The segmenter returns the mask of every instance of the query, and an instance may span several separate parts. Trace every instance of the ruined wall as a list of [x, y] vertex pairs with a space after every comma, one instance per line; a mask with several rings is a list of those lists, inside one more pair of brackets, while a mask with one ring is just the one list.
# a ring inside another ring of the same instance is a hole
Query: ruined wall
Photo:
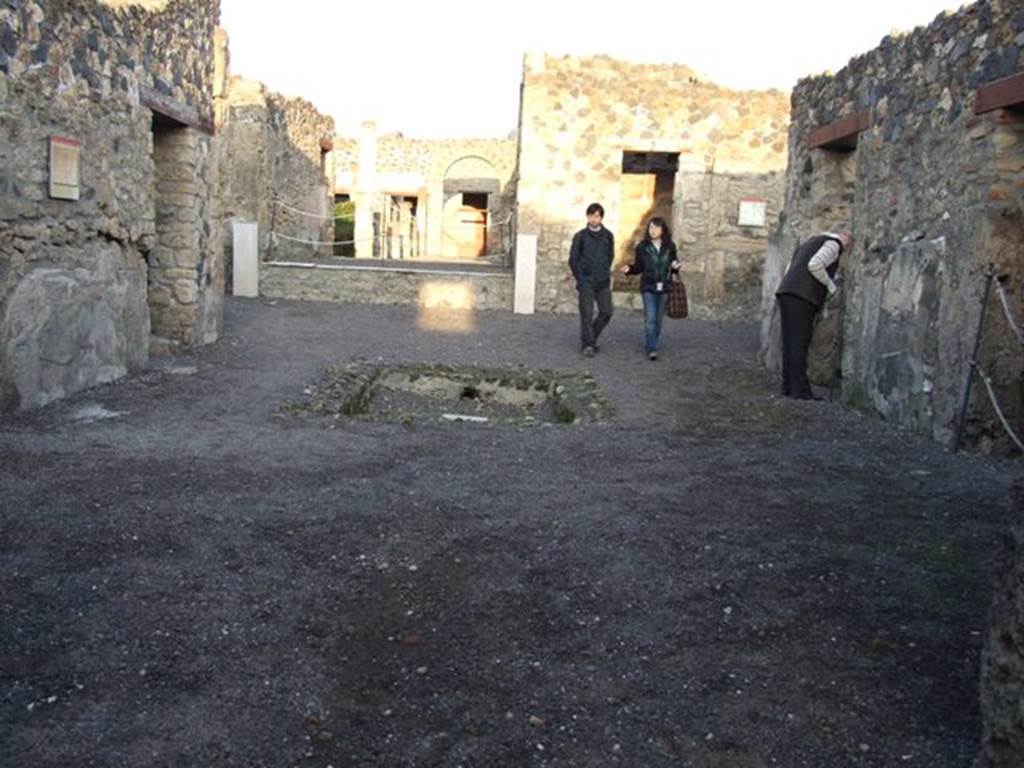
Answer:
[[[671, 193], [672, 229], [681, 253], [694, 315], [701, 317], [754, 317], [760, 302], [760, 275], [767, 235], [781, 207], [789, 102], [782, 92], [734, 92], [700, 80], [690, 69], [675, 65], [642, 65], [600, 57], [585, 59], [529, 55], [525, 59], [519, 137], [517, 222], [519, 234], [538, 234], [537, 308], [559, 311], [576, 311], [576, 292], [566, 263], [572, 235], [585, 224], [585, 207], [591, 202], [601, 202], [606, 210], [605, 224], [615, 233], [619, 249], [642, 232], [624, 231], [624, 209], [636, 204], [627, 188], [624, 193], [623, 152], [680, 153]], [[739, 227], [739, 201], [750, 196], [767, 201], [767, 227]]]
[[[767, 262], [763, 308], [764, 352], [769, 365], [777, 363], [777, 330], [772, 293], [796, 243], [840, 218], [852, 219], [856, 244], [841, 262], [846, 284], [832, 317], [816, 331], [811, 371], [819, 383], [840, 379], [844, 397], [858, 405], [871, 406], [892, 421], [949, 442], [963, 390], [987, 264], [991, 261], [1010, 277], [1006, 287], [1019, 314], [1024, 281], [1021, 246], [1024, 155], [1024, 128], [1020, 115], [1003, 111], [977, 116], [974, 109], [978, 87], [1019, 71], [1024, 63], [1024, 16], [1018, 3], [989, 0], [943, 16], [907, 35], [886, 37], [879, 48], [852, 60], [839, 74], [801, 80], [793, 94], [784, 219]], [[1020, 416], [1021, 353], [1011, 347], [1005, 321], [993, 311], [982, 357], [1014, 419]], [[809, 148], [810, 132], [866, 110], [868, 123], [852, 151]], [[970, 439], [985, 448], [1000, 434], [980, 388], [971, 408]]]
[[[258, 223], [259, 245], [262, 258], [289, 259], [331, 254], [330, 246], [314, 246], [294, 240], [329, 242], [333, 240], [333, 155], [328, 151], [334, 131], [333, 119], [319, 113], [313, 105], [303, 99], [286, 97], [268, 90], [262, 83], [231, 75], [226, 80], [218, 127], [222, 173], [222, 205], [226, 236], [230, 238], [230, 222], [236, 219]], [[271, 232], [279, 233], [272, 242]]]
[[[515, 192], [512, 181], [516, 159], [516, 141], [494, 139], [442, 139], [438, 140], [406, 138], [399, 134], [378, 135], [370, 123], [358, 139], [337, 138], [334, 143], [335, 191], [339, 194], [352, 194], [358, 208], [357, 215], [380, 214], [383, 207], [382, 198], [391, 195], [417, 197], [416, 225], [421, 243], [417, 257], [428, 259], [445, 258], [446, 207], [459, 190], [489, 192], [489, 248], [499, 248], [501, 237], [499, 227], [511, 214]], [[474, 164], [478, 184], [460, 185], [465, 179], [454, 176], [468, 164]], [[372, 173], [360, 176], [361, 157], [374, 158]], [[369, 255], [369, 247], [364, 247], [359, 255]], [[378, 242], [376, 251], [382, 251]]]
[[429, 309], [486, 310], [507, 310], [512, 306], [513, 284], [511, 275], [504, 273], [441, 271], [416, 269], [406, 265], [387, 268], [358, 266], [359, 262], [347, 262], [338, 264], [279, 264], [262, 265], [260, 276], [260, 295], [270, 298], [294, 299], [348, 303], [411, 305]]
[[[213, 340], [220, 330], [222, 265], [212, 203], [217, 183], [216, 167], [211, 161], [213, 35], [220, 9], [216, 0], [173, 0], [141, 6], [95, 0], [41, 0], [0, 5], [0, 411], [37, 406], [79, 389], [115, 379], [147, 362], [151, 328], [161, 345], [194, 344]], [[49, 198], [49, 136], [69, 137], [81, 143], [79, 201]], [[189, 117], [193, 127], [166, 127], [168, 166], [159, 180], [154, 157], [159, 141], [149, 106], [158, 101]], [[158, 230], [171, 218], [179, 231], [158, 239]], [[158, 211], [159, 194], [167, 206]]]
[[[1024, 530], [1018, 527], [1010, 535], [1010, 545], [996, 590], [991, 613], [992, 621], [983, 653], [980, 696], [984, 727], [981, 768], [1019, 768], [1024, 751]], [[1019, 480], [1012, 489], [1012, 507], [1019, 521], [1024, 514], [1024, 485]]]

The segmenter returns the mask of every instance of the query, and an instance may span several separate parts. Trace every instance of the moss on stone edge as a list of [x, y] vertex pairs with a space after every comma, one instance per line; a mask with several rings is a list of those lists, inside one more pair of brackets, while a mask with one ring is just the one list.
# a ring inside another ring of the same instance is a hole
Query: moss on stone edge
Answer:
[[520, 391], [546, 391], [553, 407], [554, 418], [548, 423], [529, 416], [493, 419], [491, 423], [531, 426], [547, 423], [564, 424], [600, 423], [615, 419], [615, 410], [591, 375], [583, 373], [565, 373], [544, 369], [511, 368], [491, 369], [474, 366], [457, 366], [434, 364], [409, 364], [387, 365], [362, 361], [352, 363], [326, 368], [319, 382], [306, 388], [304, 400], [287, 402], [281, 406], [281, 412], [293, 417], [314, 416], [348, 417], [375, 421], [406, 422], [413, 417], [407, 414], [385, 416], [370, 413], [370, 406], [378, 381], [391, 374], [407, 375], [412, 382], [424, 376], [440, 376], [470, 385], [485, 382]]

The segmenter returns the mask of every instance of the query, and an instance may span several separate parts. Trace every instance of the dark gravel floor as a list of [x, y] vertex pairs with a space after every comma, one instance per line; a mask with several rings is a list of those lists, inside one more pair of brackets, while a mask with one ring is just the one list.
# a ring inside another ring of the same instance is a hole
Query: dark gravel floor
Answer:
[[[574, 318], [499, 314], [420, 316], [413, 309], [229, 300], [223, 340], [189, 355], [156, 361], [151, 371], [0, 423], [0, 758], [3, 767], [236, 766], [254, 767], [475, 766], [970, 767], [979, 747], [978, 667], [994, 572], [1008, 523], [1007, 491], [1016, 465], [979, 457], [950, 456], [939, 446], [837, 405], [782, 401], [753, 361], [757, 336], [753, 327], [692, 322], [669, 324], [661, 362], [643, 359], [638, 315], [616, 316], [594, 361], [578, 356]], [[619, 413], [611, 425], [532, 427], [318, 420], [277, 414], [328, 366], [357, 359], [591, 370]]]

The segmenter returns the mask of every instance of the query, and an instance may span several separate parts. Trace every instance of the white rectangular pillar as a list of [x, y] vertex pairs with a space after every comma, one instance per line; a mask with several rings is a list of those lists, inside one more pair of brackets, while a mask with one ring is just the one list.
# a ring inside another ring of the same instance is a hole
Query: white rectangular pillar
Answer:
[[513, 312], [517, 314], [533, 314], [535, 310], [536, 276], [537, 266], [537, 247], [538, 237], [534, 235], [517, 235], [515, 253], [514, 296]]
[[[375, 122], [365, 121], [362, 126], [359, 142], [359, 158], [356, 176], [356, 189], [353, 198], [355, 202], [355, 224], [354, 231], [356, 258], [373, 258], [376, 236], [384, 234], [384, 220], [382, 214], [380, 234], [374, 231], [373, 217], [377, 194], [377, 131]], [[382, 238], [380, 245], [383, 253], [385, 246]]]
[[258, 227], [256, 223], [236, 221], [232, 223], [233, 245], [233, 295], [254, 298], [258, 296], [259, 287], [258, 282]]

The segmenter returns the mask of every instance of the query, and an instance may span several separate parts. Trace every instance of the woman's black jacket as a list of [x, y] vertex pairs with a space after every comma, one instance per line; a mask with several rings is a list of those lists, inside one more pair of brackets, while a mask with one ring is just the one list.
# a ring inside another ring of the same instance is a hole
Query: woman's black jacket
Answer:
[[[661, 245], [660, 254], [656, 252], [651, 241], [644, 240], [636, 244], [634, 262], [630, 265], [628, 275], [641, 275], [641, 292], [656, 292], [659, 282], [663, 291], [667, 290], [670, 272], [678, 271], [678, 265], [674, 270], [671, 265], [677, 262], [678, 258], [676, 246], [672, 241], [663, 241]], [[663, 269], [659, 271], [657, 255], [662, 257]]]

